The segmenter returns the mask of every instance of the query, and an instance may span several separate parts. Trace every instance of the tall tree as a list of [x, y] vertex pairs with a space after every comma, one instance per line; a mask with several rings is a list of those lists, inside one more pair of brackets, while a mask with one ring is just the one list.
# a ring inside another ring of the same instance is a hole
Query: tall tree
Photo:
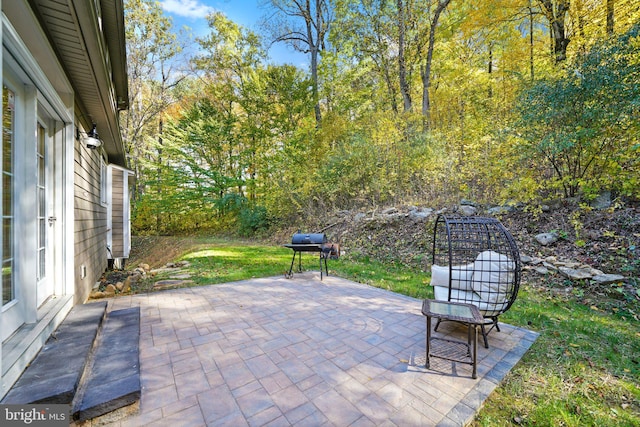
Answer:
[[[233, 130], [235, 144], [230, 147], [230, 165], [235, 168], [235, 174], [238, 183], [237, 192], [243, 196], [246, 188], [253, 189], [256, 178], [257, 151], [262, 139], [258, 134], [265, 131], [261, 109], [255, 107], [255, 103], [259, 101], [255, 95], [257, 81], [259, 81], [259, 74], [266, 56], [260, 37], [255, 33], [231, 21], [223, 14], [218, 12], [208, 16], [210, 31], [206, 36], [197, 39], [202, 52], [193, 59], [194, 66], [208, 78], [202, 82], [215, 91], [214, 97], [219, 98], [222, 93], [221, 100], [227, 105], [222, 110], [238, 124]], [[231, 162], [231, 156], [237, 156], [236, 160]], [[248, 176], [248, 182], [241, 179]]]
[[[164, 15], [159, 4], [152, 0], [127, 0], [125, 4], [127, 49], [127, 59], [131, 105], [124, 117], [123, 137], [127, 154], [130, 158], [138, 184], [133, 193], [133, 200], [138, 199], [145, 191], [145, 186], [153, 173], [156, 181], [162, 180], [162, 172], [158, 165], [162, 163], [162, 151], [163, 113], [174, 100], [170, 91], [183, 79], [183, 74], [177, 72], [176, 59], [181, 51], [176, 35], [172, 30], [171, 20]], [[158, 229], [161, 228], [161, 217], [157, 215]], [[158, 186], [156, 191], [161, 191]]]
[[567, 0], [539, 0], [545, 15], [549, 23], [550, 32], [552, 43], [552, 50], [557, 64], [567, 59], [567, 47], [571, 41], [567, 35], [567, 16], [571, 3]]
[[226, 80], [229, 84], [241, 87], [253, 67], [257, 66], [266, 60], [266, 53], [262, 45], [262, 41], [259, 35], [232, 21], [219, 11], [206, 16], [210, 32], [206, 36], [195, 38], [201, 48], [201, 52], [193, 58], [192, 62], [197, 70], [217, 80]]
[[535, 17], [534, 10], [532, 2], [534, 0], [528, 0], [528, 4], [527, 8], [528, 14], [528, 22], [529, 26], [528, 30], [529, 36], [529, 64], [530, 80], [534, 82], [535, 74], [534, 51], [535, 46], [534, 39], [534, 30], [535, 26], [534, 21]]
[[412, 103], [410, 86], [407, 80], [406, 47], [406, 16], [407, 12], [403, 0], [397, 0], [397, 11], [398, 57], [398, 67], [400, 91], [402, 95], [403, 101], [404, 111], [408, 112], [412, 110]]
[[440, 0], [436, 5], [433, 15], [430, 21], [428, 37], [426, 57], [421, 68], [421, 74], [423, 89], [422, 113], [424, 117], [424, 122], [427, 127], [429, 127], [431, 123], [431, 104], [430, 93], [429, 93], [431, 85], [431, 73], [433, 53], [435, 42], [436, 30], [441, 14], [445, 11], [451, 0]]
[[[388, 0], [363, 0], [355, 6], [351, 0], [335, 0], [335, 22], [334, 27], [342, 30], [330, 33], [330, 40], [336, 55], [342, 58], [342, 63], [347, 68], [352, 64], [357, 64], [357, 70], [353, 70], [358, 77], [348, 77], [352, 81], [351, 88], [357, 80], [359, 88], [375, 87], [385, 90], [378, 96], [372, 97], [370, 93], [365, 96], [367, 100], [375, 102], [380, 108], [391, 109], [394, 113], [398, 113], [400, 109], [399, 103], [400, 91], [397, 63], [397, 44], [396, 40], [397, 24], [397, 14], [395, 10], [396, 5]], [[347, 77], [345, 73], [340, 73], [340, 77]]]
[[606, 32], [608, 36], [612, 36], [614, 33], [614, 26], [615, 4], [615, 0], [606, 0]]
[[330, 0], [269, 0], [273, 14], [266, 21], [266, 25], [272, 34], [274, 43], [281, 42], [287, 43], [297, 51], [309, 54], [313, 97], [316, 102], [314, 107], [317, 126], [321, 124], [322, 116], [319, 97], [319, 85], [318, 68], [321, 52], [326, 49], [325, 43], [333, 17]]

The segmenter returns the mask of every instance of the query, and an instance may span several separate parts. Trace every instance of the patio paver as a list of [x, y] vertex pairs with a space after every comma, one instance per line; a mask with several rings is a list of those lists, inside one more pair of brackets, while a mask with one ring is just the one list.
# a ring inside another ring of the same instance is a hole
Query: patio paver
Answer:
[[[117, 426], [164, 425], [206, 426], [279, 425], [319, 425], [354, 426], [463, 425], [471, 420], [484, 401], [537, 338], [537, 333], [500, 323], [501, 332], [493, 331], [489, 336], [490, 349], [478, 346], [478, 380], [470, 379], [471, 366], [434, 359], [430, 370], [424, 368], [425, 334], [426, 322], [421, 313], [422, 301], [331, 276], [320, 281], [319, 272], [306, 272], [289, 279], [282, 277], [263, 278], [224, 284], [162, 291], [150, 294], [121, 297], [109, 301], [108, 311], [139, 306], [141, 315], [140, 355], [142, 392], [139, 413], [111, 424]], [[453, 323], [443, 323], [436, 335], [449, 334], [465, 340], [467, 329]]]

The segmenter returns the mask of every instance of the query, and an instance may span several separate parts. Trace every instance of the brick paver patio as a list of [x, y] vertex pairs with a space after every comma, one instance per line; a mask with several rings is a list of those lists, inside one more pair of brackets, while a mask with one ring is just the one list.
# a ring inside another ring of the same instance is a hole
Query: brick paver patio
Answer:
[[[430, 370], [424, 369], [425, 319], [421, 314], [421, 301], [335, 277], [326, 277], [320, 282], [318, 272], [307, 272], [288, 279], [277, 277], [256, 279], [233, 283], [171, 290], [110, 300], [109, 310], [141, 306], [141, 329], [140, 348], [142, 393], [139, 413], [112, 424], [118, 426], [284, 426], [289, 425], [312, 426], [328, 425], [343, 426], [403, 426], [462, 425], [471, 420], [486, 398], [537, 338], [536, 333], [501, 323], [501, 332], [493, 331], [489, 337], [490, 349], [479, 346], [477, 381], [470, 378], [471, 366], [433, 359]], [[466, 338], [466, 328], [452, 323], [443, 323], [436, 334]]]

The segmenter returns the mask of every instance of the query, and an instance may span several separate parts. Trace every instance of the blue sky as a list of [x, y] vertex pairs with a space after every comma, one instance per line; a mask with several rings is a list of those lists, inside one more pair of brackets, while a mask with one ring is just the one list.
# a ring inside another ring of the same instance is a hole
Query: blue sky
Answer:
[[[223, 12], [230, 20], [259, 33], [258, 22], [267, 12], [264, 7], [265, 0], [160, 0], [164, 13], [172, 18], [174, 25], [177, 29], [186, 26], [192, 29], [194, 35], [199, 36], [208, 33], [208, 28], [205, 16], [213, 12]], [[271, 61], [278, 64], [287, 63], [306, 69], [308, 62], [305, 56], [282, 44], [273, 46], [269, 51]]]

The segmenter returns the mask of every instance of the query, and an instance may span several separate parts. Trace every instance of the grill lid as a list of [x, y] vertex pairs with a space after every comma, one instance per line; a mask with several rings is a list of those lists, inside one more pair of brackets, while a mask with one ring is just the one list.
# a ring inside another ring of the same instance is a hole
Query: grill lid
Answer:
[[323, 244], [327, 242], [327, 236], [323, 233], [295, 233], [292, 238], [292, 244]]

